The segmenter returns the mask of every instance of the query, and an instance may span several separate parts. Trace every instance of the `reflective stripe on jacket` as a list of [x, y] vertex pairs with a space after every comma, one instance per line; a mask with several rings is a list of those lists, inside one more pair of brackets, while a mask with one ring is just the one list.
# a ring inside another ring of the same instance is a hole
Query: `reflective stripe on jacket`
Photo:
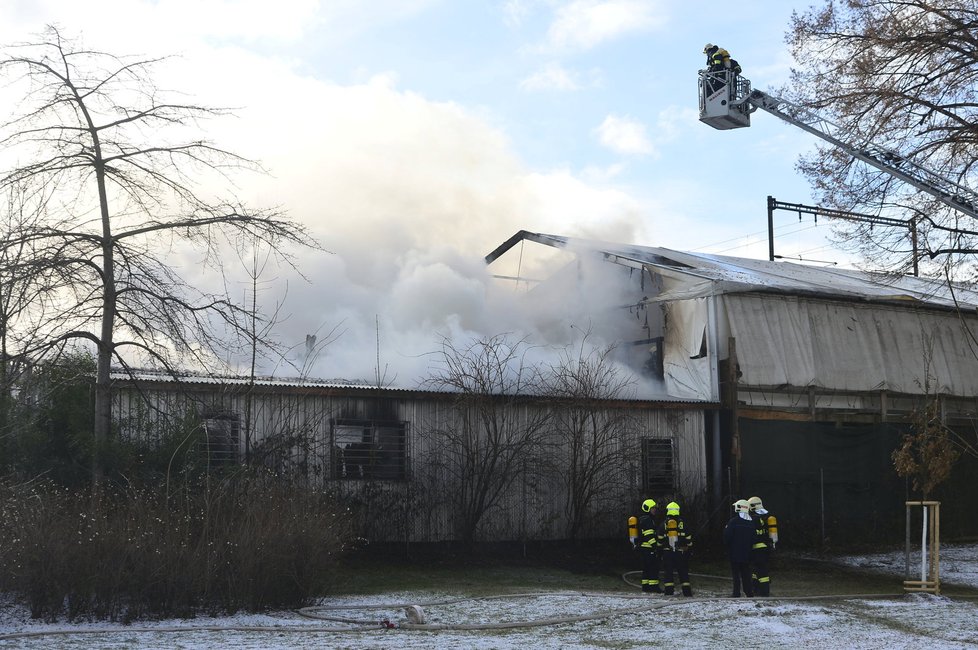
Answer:
[[639, 546], [644, 549], [651, 550], [655, 550], [658, 542], [657, 537], [657, 525], [653, 518], [650, 514], [643, 514], [638, 520], [640, 542]]

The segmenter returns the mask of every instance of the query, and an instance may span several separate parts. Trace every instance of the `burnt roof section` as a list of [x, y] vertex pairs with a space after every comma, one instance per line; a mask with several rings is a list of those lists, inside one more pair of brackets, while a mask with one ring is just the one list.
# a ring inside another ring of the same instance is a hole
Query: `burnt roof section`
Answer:
[[[490, 264], [520, 242], [526, 240], [580, 254], [599, 255], [610, 262], [633, 267], [646, 267], [672, 277], [687, 276], [695, 282], [709, 281], [711, 293], [731, 293], [764, 292], [839, 298], [854, 300], [925, 306], [943, 309], [978, 309], [978, 292], [964, 285], [934, 279], [876, 273], [849, 269], [817, 267], [785, 261], [768, 261], [719, 255], [683, 252], [664, 248], [614, 243], [538, 233], [521, 230], [486, 256], [486, 263]], [[686, 298], [699, 296], [688, 291], [677, 295]]]

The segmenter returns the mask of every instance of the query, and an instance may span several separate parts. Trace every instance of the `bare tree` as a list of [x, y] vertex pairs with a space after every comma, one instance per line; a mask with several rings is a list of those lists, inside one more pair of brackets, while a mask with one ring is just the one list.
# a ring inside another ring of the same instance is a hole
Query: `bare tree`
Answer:
[[437, 443], [437, 456], [431, 460], [433, 465], [445, 477], [460, 540], [470, 546], [476, 539], [484, 514], [500, 505], [506, 492], [531, 466], [544, 441], [550, 422], [550, 411], [536, 399], [529, 399], [540, 394], [541, 388], [538, 369], [527, 361], [528, 346], [525, 339], [514, 340], [507, 335], [496, 335], [457, 346], [447, 337], [442, 339], [438, 365], [426, 382], [429, 387], [454, 393], [455, 397], [443, 420], [428, 432]]
[[[975, 187], [975, 164], [978, 159], [978, 7], [973, 0], [848, 0], [828, 1], [801, 14], [795, 14], [787, 37], [796, 63], [786, 95], [801, 104], [813, 108], [849, 132], [860, 134], [966, 187]], [[840, 209], [876, 213], [893, 210], [916, 223], [920, 251], [942, 265], [952, 265], [970, 259], [944, 253], [976, 252], [974, 233], [978, 228], [974, 220], [887, 174], [861, 164], [840, 150], [826, 146], [800, 160], [798, 168], [811, 182], [820, 204]], [[844, 222], [835, 228], [841, 242], [882, 267], [906, 272], [913, 265], [909, 232]]]
[[66, 345], [86, 342], [95, 348], [96, 360], [93, 481], [100, 480], [101, 464], [97, 451], [110, 433], [111, 399], [110, 367], [138, 354], [169, 369], [176, 362], [211, 363], [231, 332], [249, 331], [248, 311], [229, 299], [226, 292], [209, 293], [196, 288], [178, 276], [165, 253], [185, 247], [199, 251], [204, 266], [222, 278], [221, 251], [238, 240], [262, 242], [288, 259], [288, 244], [318, 247], [305, 230], [277, 210], [252, 210], [235, 199], [210, 199], [213, 187], [201, 185], [201, 179], [229, 179], [231, 171], [259, 168], [253, 163], [202, 139], [180, 139], [199, 119], [224, 115], [226, 110], [167, 100], [152, 82], [151, 71], [161, 59], [120, 57], [86, 48], [64, 39], [58, 29], [50, 26], [35, 42], [11, 47], [0, 61], [0, 75], [26, 87], [24, 100], [1, 128], [0, 145], [19, 163], [0, 173], [0, 191], [27, 187], [42, 218], [7, 234], [0, 246], [5, 252], [25, 247], [33, 253], [29, 263], [19, 266], [33, 283], [46, 286], [50, 299], [34, 309], [44, 318], [44, 340], [21, 347], [14, 356], [40, 358], [50, 356]]
[[[613, 360], [614, 347], [592, 348], [586, 334], [575, 351], [565, 350], [559, 362], [550, 366], [547, 392], [556, 400], [553, 427], [558, 460], [555, 467], [566, 492], [565, 512], [567, 520], [566, 534], [569, 539], [575, 539], [592, 515], [601, 507], [618, 505], [622, 470], [636, 453], [634, 449], [629, 449], [628, 440], [634, 440], [635, 421], [624, 402], [634, 382], [630, 375], [625, 375]], [[609, 495], [615, 503], [602, 503], [602, 498]]]
[[[31, 345], [38, 335], [37, 320], [30, 317], [37, 305], [43, 304], [46, 284], [41, 277], [35, 282], [28, 281], [25, 269], [30, 268], [34, 254], [27, 243], [0, 248], [0, 447], [10, 433], [9, 418], [13, 402], [13, 391], [22, 374], [30, 369], [23, 360], [15, 357], [13, 351], [25, 345]], [[6, 195], [7, 201], [0, 226], [0, 236], [5, 240], [13, 233], [35, 221], [37, 214], [25, 212], [26, 206], [19, 188], [13, 187]]]

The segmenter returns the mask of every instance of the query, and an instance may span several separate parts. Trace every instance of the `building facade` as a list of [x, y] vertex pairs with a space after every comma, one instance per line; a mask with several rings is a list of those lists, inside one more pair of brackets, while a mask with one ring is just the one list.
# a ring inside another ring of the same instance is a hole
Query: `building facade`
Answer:
[[[140, 374], [116, 377], [115, 418], [120, 434], [131, 439], [175, 435], [194, 436], [195, 452], [205, 454], [213, 468], [226, 468], [246, 463], [269, 468], [336, 495], [358, 517], [360, 534], [375, 542], [442, 542], [460, 539], [473, 499], [465, 497], [483, 484], [496, 491], [473, 531], [474, 541], [524, 541], [625, 536], [625, 520], [643, 498], [693, 498], [706, 491], [706, 454], [703, 404], [678, 401], [598, 401], [582, 404], [537, 397], [488, 396], [491, 401], [462, 399], [456, 394], [323, 382]], [[582, 495], [580, 487], [586, 483], [599, 488]], [[484, 444], [493, 435], [502, 443], [494, 447]], [[477, 452], [485, 457], [473, 465], [468, 458]], [[498, 470], [485, 466], [498, 460]], [[493, 419], [492, 432], [483, 425]]]

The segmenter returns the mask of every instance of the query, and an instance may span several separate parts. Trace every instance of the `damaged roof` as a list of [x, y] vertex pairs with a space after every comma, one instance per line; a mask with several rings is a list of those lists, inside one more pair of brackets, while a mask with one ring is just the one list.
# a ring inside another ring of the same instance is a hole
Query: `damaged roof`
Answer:
[[959, 284], [950, 284], [938, 279], [877, 273], [833, 267], [816, 267], [784, 261], [769, 261], [710, 254], [681, 252], [665, 248], [613, 243], [523, 231], [517, 233], [486, 256], [486, 263], [490, 264], [519, 242], [526, 240], [584, 255], [597, 254], [614, 263], [647, 268], [675, 279], [685, 275], [693, 284], [680, 291], [667, 292], [658, 299], [685, 299], [717, 293], [770, 292], [796, 295], [801, 294], [885, 302], [912, 303], [937, 307], [978, 309], [978, 292]]

